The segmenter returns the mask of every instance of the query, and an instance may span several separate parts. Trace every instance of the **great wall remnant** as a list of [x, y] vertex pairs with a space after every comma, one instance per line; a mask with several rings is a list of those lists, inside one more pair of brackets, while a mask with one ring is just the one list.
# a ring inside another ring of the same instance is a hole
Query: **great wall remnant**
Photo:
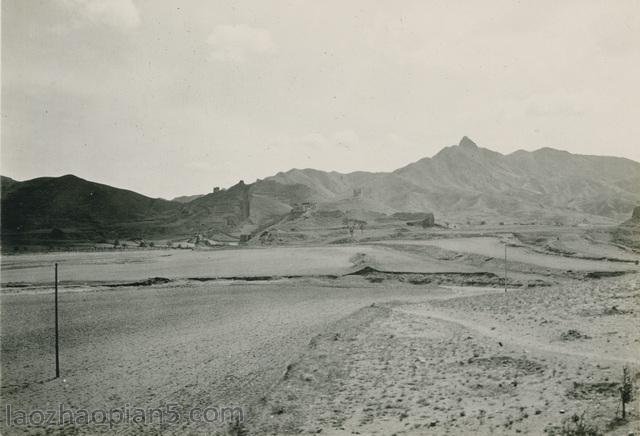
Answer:
[[249, 219], [250, 213], [250, 186], [245, 184], [242, 180], [240, 182], [227, 190], [223, 190], [215, 187], [212, 194], [216, 200], [209, 205], [208, 211], [212, 219], [214, 226], [224, 229], [229, 230], [233, 229]]

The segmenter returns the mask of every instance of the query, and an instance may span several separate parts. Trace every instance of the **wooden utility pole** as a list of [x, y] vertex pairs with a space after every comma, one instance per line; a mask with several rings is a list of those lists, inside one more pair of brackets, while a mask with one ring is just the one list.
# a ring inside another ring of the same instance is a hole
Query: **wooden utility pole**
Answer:
[[505, 292], [507, 292], [507, 245], [505, 242], [505, 246], [504, 267], [505, 271], [504, 276], [504, 280]]
[[55, 360], [56, 374], [56, 378], [59, 378], [60, 374], [59, 363], [59, 340], [58, 317], [58, 265], [59, 264], [55, 263]]

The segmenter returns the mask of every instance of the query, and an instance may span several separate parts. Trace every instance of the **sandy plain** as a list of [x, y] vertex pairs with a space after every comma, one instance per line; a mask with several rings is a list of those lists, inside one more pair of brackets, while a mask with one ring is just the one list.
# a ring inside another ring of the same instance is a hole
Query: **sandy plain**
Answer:
[[[499, 237], [481, 238], [471, 235], [464, 240], [367, 242], [358, 244], [225, 249], [208, 251], [156, 250], [97, 253], [28, 254], [2, 257], [1, 338], [3, 434], [43, 433], [192, 433], [271, 434], [294, 433], [355, 434], [558, 434], [576, 424], [571, 417], [584, 415], [584, 422], [602, 432], [625, 434], [638, 429], [638, 402], [627, 405], [630, 415], [624, 423], [619, 418], [618, 390], [623, 366], [629, 366], [637, 387], [640, 361], [640, 277], [635, 261], [637, 254], [612, 247], [606, 253], [617, 260], [583, 258], [580, 254], [560, 254], [539, 243], [510, 248], [508, 291], [504, 291]], [[177, 403], [183, 419], [176, 423], [136, 423], [107, 425], [12, 425], [5, 408], [33, 410], [63, 405], [70, 409], [113, 409], [128, 405], [145, 408], [159, 407]], [[204, 423], [185, 419], [189, 409], [214, 405], [243, 408], [243, 423]], [[60, 263], [61, 378], [54, 379], [52, 263]], [[594, 243], [584, 239], [572, 244], [593, 250]]]

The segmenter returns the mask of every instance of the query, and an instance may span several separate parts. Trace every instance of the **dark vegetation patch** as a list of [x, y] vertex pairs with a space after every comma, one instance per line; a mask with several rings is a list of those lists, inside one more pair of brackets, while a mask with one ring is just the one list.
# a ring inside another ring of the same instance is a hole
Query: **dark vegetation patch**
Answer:
[[611, 316], [631, 314], [635, 311], [628, 309], [623, 309], [617, 308], [619, 307], [615, 305], [610, 307], [606, 307], [603, 309], [599, 309], [595, 308], [587, 309], [580, 311], [581, 316], [589, 317], [594, 316], [592, 317], [603, 316]]
[[5, 284], [4, 283], [3, 287], [10, 288], [26, 288], [30, 286], [29, 284], [23, 283], [18, 283], [10, 282]]
[[108, 287], [130, 287], [149, 286], [168, 283], [172, 281], [171, 279], [160, 277], [155, 277], [144, 280], [135, 282], [122, 283], [112, 284], [105, 285]]
[[585, 274], [585, 278], [595, 279], [611, 277], [616, 277], [624, 275], [628, 272], [626, 271], [593, 271]]
[[545, 366], [537, 362], [523, 358], [515, 358], [508, 356], [491, 356], [493, 357], [481, 358], [472, 358], [469, 363], [481, 366], [487, 369], [497, 369], [501, 368], [508, 369], [513, 369], [525, 375], [539, 374], [544, 371]]
[[311, 275], [307, 276], [303, 275], [278, 275], [256, 276], [238, 276], [216, 277], [191, 277], [186, 280], [203, 282], [214, 281], [270, 281], [284, 279], [312, 278], [333, 279], [338, 279], [337, 275], [326, 274], [328, 275]]
[[[440, 285], [488, 286], [491, 287], [501, 287], [505, 285], [504, 278], [490, 272], [446, 272], [428, 273], [406, 272], [384, 271], [378, 270], [370, 266], [367, 266], [347, 275], [356, 275], [361, 276], [371, 283], [380, 283], [386, 280], [392, 280], [415, 285], [425, 285], [429, 284]], [[510, 280], [506, 283], [510, 287], [519, 287], [550, 286], [550, 283], [537, 279], [524, 282]]]
[[613, 397], [619, 395], [619, 383], [615, 382], [597, 382], [593, 383], [573, 382], [572, 387], [568, 389], [566, 396], [577, 399], [591, 399], [603, 396], [609, 396]]
[[591, 337], [578, 331], [574, 329], [571, 329], [565, 332], [564, 332], [560, 335], [560, 339], [564, 341], [569, 341], [585, 339], [590, 339]]

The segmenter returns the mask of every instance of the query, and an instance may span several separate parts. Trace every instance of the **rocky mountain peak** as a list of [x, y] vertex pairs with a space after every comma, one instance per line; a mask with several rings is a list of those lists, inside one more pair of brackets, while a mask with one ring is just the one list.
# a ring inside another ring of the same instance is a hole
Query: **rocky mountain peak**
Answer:
[[478, 147], [475, 142], [474, 142], [469, 138], [467, 136], [463, 136], [458, 145], [461, 147], [468, 148], [474, 148], [472, 149], [478, 148]]

